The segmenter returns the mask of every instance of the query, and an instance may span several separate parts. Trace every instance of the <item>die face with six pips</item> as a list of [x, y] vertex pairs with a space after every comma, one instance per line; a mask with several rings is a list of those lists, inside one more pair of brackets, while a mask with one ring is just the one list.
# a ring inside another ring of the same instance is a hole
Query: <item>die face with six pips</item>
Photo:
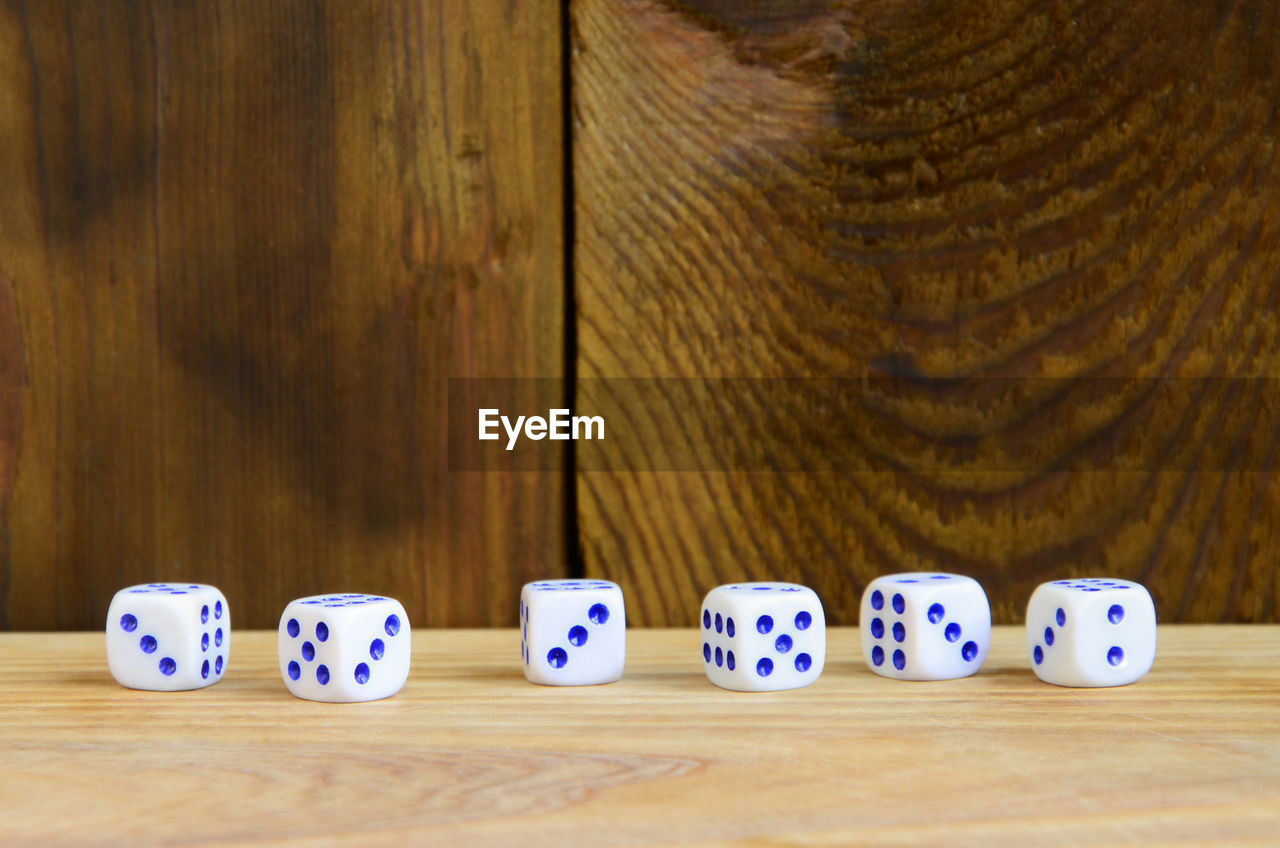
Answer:
[[1103, 578], [1083, 578], [1043, 583], [1032, 593], [1027, 610], [1027, 648], [1033, 671], [1041, 680], [1062, 686], [1077, 687], [1107, 687], [1132, 683], [1144, 676], [1153, 664], [1156, 646], [1156, 618], [1153, 600], [1145, 587], [1132, 581]]
[[329, 702], [361, 702], [389, 697], [400, 690], [408, 677], [411, 655], [410, 627], [406, 612], [398, 601], [383, 596], [349, 593], [344, 594], [312, 596], [295, 600], [284, 609], [278, 628], [278, 657], [283, 682], [291, 693], [306, 700]]
[[970, 577], [934, 571], [883, 576], [872, 581], [863, 592], [860, 613], [860, 631], [863, 656], [870, 669], [883, 676], [907, 680], [941, 680], [965, 677], [976, 673], [986, 658], [990, 646], [991, 622], [989, 602], [981, 586]]
[[783, 582], [758, 582], [724, 585], [711, 590], [704, 599], [700, 613], [701, 659], [709, 680], [719, 687], [737, 691], [773, 691], [798, 688], [811, 684], [819, 677], [825, 665], [826, 642], [824, 609], [816, 593], [806, 586]]
[[536, 581], [525, 585], [521, 591], [519, 615], [521, 641], [520, 656], [524, 676], [531, 682], [546, 685], [575, 686], [611, 683], [621, 678], [625, 666], [626, 620], [622, 589], [611, 581], [586, 579]]
[[133, 689], [172, 691], [202, 688], [221, 680], [228, 666], [230, 643], [230, 612], [225, 596], [213, 586], [202, 584], [172, 583], [152, 583], [125, 588], [116, 593], [109, 607], [106, 628], [108, 666], [111, 674], [122, 685]]

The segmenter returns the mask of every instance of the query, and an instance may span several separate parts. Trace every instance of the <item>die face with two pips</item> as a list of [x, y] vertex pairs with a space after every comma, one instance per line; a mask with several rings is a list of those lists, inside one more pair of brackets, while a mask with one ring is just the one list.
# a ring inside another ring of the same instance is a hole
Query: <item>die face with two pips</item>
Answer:
[[825, 663], [826, 643], [824, 609], [816, 593], [803, 585], [779, 582], [759, 582], [723, 585], [712, 590], [705, 597], [700, 613], [701, 657], [708, 679], [718, 687], [738, 691], [775, 691], [798, 688], [811, 684], [820, 676]]
[[225, 596], [213, 586], [202, 584], [172, 583], [153, 583], [125, 588], [116, 593], [109, 607], [106, 626], [108, 668], [114, 679], [122, 685], [134, 689], [169, 691], [197, 689], [213, 684], [224, 676], [229, 658], [230, 638], [230, 612]]
[[521, 662], [525, 678], [537, 684], [571, 686], [606, 684], [622, 678], [625, 662], [625, 612], [622, 590], [616, 583], [600, 580], [546, 580], [525, 584], [520, 595]]
[[1033, 670], [1040, 679], [1057, 685], [1073, 687], [1108, 687], [1132, 683], [1146, 674], [1153, 664], [1156, 647], [1156, 620], [1154, 604], [1149, 593], [1141, 584], [1124, 580], [1101, 578], [1084, 578], [1043, 583], [1033, 592], [1027, 608], [1027, 647]]
[[392, 696], [400, 690], [408, 677], [411, 655], [411, 633], [407, 614], [399, 602], [387, 597], [361, 594], [317, 595], [294, 600], [283, 610], [278, 629], [278, 655], [282, 678], [290, 693], [302, 699], [337, 703], [371, 701]]
[[974, 674], [984, 662], [990, 646], [991, 619], [988, 599], [978, 581], [961, 575], [933, 572], [891, 574], [875, 579], [865, 588], [860, 607], [860, 631], [863, 656], [871, 670], [880, 675], [905, 680], [940, 680], [960, 678]]

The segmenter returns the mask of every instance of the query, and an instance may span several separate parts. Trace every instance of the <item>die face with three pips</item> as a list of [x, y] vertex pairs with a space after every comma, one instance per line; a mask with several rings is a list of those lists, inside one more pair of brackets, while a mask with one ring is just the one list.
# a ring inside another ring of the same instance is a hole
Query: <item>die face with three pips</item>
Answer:
[[1073, 687], [1109, 687], [1132, 683], [1144, 676], [1153, 664], [1156, 647], [1156, 618], [1153, 600], [1145, 587], [1132, 581], [1103, 578], [1081, 578], [1043, 583], [1034, 591], [1028, 603], [1026, 639], [1031, 668], [1041, 680], [1058, 685]]
[[865, 589], [860, 606], [860, 633], [863, 656], [870, 670], [883, 676], [914, 681], [955, 679], [972, 675], [982, 666], [990, 646], [991, 622], [989, 602], [980, 584], [970, 577], [940, 572], [916, 572], [882, 576], [872, 581]]
[[221, 680], [227, 669], [230, 645], [230, 612], [225, 596], [211, 585], [168, 582], [131, 586], [117, 592], [109, 607], [106, 626], [106, 644], [109, 670], [115, 680], [128, 688], [159, 691], [176, 691], [203, 688]]
[[522, 587], [519, 612], [521, 665], [527, 681], [545, 685], [575, 686], [611, 683], [621, 678], [625, 664], [626, 620], [622, 589], [611, 581], [584, 579], [559, 579], [531, 582]]
[[816, 593], [808, 587], [786, 582], [755, 582], [723, 585], [712, 590], [705, 597], [700, 612], [701, 660], [709, 681], [724, 689], [756, 692], [786, 690], [807, 686], [817, 680], [825, 666], [826, 642], [824, 609]]
[[278, 629], [278, 659], [283, 682], [291, 693], [302, 699], [337, 703], [371, 701], [395, 695], [407, 680], [411, 656], [411, 633], [406, 610], [397, 600], [382, 596], [349, 593], [301, 598], [288, 604], [281, 616]]

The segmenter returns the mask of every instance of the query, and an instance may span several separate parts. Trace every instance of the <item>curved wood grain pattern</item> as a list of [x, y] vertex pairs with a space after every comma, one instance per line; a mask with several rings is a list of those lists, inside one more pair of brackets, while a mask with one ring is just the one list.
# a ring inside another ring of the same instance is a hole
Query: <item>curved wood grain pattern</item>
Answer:
[[455, 376], [558, 377], [564, 372], [560, 22], [554, 2], [508, 5], [464, 0], [294, 2], [0, 3], [0, 270], [13, 281], [29, 372], [20, 440], [0, 425], [0, 470], [15, 452], [20, 458], [14, 495], [0, 519], [10, 550], [0, 558], [1, 603], [13, 628], [99, 628], [112, 592], [131, 583], [170, 578], [218, 583], [246, 626], [273, 627], [285, 602], [300, 595], [346, 588], [394, 595], [404, 602], [415, 625], [513, 624], [520, 584], [565, 570], [561, 474], [450, 474], [444, 428], [448, 379]]
[[[110, 844], [85, 840], [86, 835], [119, 828], [134, 838], [163, 830], [165, 841], [182, 839], [182, 832], [141, 818], [121, 823], [120, 809], [136, 809], [135, 791], [143, 787], [174, 799], [204, 797], [199, 808], [223, 811], [211, 828], [221, 844], [240, 844], [257, 839], [366, 840], [370, 832], [445, 832], [499, 818], [553, 814], [573, 805], [591, 793], [679, 777], [693, 766], [676, 758], [549, 751], [522, 751], [410, 746], [405, 750], [382, 750], [367, 754], [352, 739], [338, 739], [297, 747], [293, 740], [278, 746], [254, 747], [257, 769], [245, 769], [245, 746], [205, 738], [191, 757], [175, 759], [125, 739], [82, 745], [78, 755], [92, 770], [78, 773], [61, 758], [50, 758], [47, 745], [21, 742], [11, 747], [12, 762], [27, 774], [29, 781], [15, 786], [5, 805], [14, 810], [40, 808], [47, 816], [7, 828], [20, 845], [67, 839], [66, 844]], [[269, 762], [288, 766], [274, 776], [261, 767]], [[127, 775], [127, 781], [103, 780], [103, 775]]]
[[[1273, 381], [1280, 376], [1280, 162], [1280, 9], [1265, 0], [1105, 2], [765, 2], [581, 0], [573, 5], [578, 377], [846, 377], [874, 383], [850, 418], [814, 420], [823, 398], [771, 388], [729, 410], [669, 403], [644, 410], [649, 437], [615, 447], [614, 470], [579, 474], [579, 509], [587, 570], [630, 587], [636, 622], [690, 624], [703, 591], [724, 581], [771, 577], [804, 581], [821, 592], [834, 622], [853, 623], [861, 587], [880, 572], [935, 568], [971, 574], [987, 585], [998, 621], [1018, 621], [1032, 586], [1053, 576], [1108, 573], [1150, 584], [1163, 620], [1276, 620], [1278, 606], [1280, 409]], [[726, 471], [653, 473], [655, 445], [697, 429], [726, 434]], [[816, 468], [831, 453], [868, 472], [746, 473], [732, 458], [754, 456], [766, 442], [782, 468]]]

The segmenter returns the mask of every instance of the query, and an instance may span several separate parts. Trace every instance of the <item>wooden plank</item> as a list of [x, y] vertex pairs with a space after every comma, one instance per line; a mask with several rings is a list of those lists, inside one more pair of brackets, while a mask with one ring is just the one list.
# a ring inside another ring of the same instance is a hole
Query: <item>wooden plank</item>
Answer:
[[[586, 572], [620, 580], [635, 600], [635, 622], [688, 625], [710, 585], [745, 579], [798, 579], [832, 600], [832, 620], [854, 623], [858, 592], [875, 574], [916, 569], [966, 572], [987, 585], [998, 621], [1017, 621], [1033, 585], [1059, 575], [1116, 574], [1149, 583], [1164, 621], [1275, 621], [1280, 610], [1278, 461], [1280, 154], [1280, 7], [1265, 0], [1203, 5], [1182, 0], [916, 3], [579, 0], [572, 5], [578, 395], [611, 410], [619, 438], [579, 453], [578, 502]], [[749, 378], [746, 389], [692, 388], [670, 379]], [[618, 378], [668, 380], [633, 405]], [[853, 393], [833, 410], [825, 379]]]
[[1022, 627], [996, 628], [985, 669], [967, 680], [912, 684], [874, 676], [858, 658], [856, 630], [830, 630], [828, 664], [820, 680], [806, 689], [767, 694], [720, 691], [705, 680], [695, 630], [636, 629], [629, 634], [628, 668], [621, 682], [601, 687], [539, 687], [523, 681], [515, 630], [417, 632], [412, 671], [405, 688], [392, 699], [360, 705], [327, 705], [293, 699], [280, 682], [273, 633], [236, 631], [226, 679], [207, 689], [177, 694], [121, 689], [106, 674], [101, 634], [0, 634], [0, 841], [7, 845], [169, 844], [194, 840], [208, 845], [451, 844], [506, 846], [725, 844], [866, 845], [1270, 844], [1280, 827], [1280, 627], [1164, 626], [1155, 667], [1135, 686], [1098, 690], [1064, 689], [1041, 683], [1030, 672]]
[[273, 626], [285, 602], [298, 595], [346, 588], [395, 595], [417, 625], [515, 623], [514, 588], [528, 578], [565, 573], [563, 482], [558, 474], [451, 474], [445, 432], [448, 380], [455, 377], [562, 377], [564, 331], [560, 21], [555, 2], [508, 4], [462, 0], [176, 3], [142, 2], [0, 4], [0, 378], [0, 628], [97, 628], [117, 587], [159, 579], [201, 580], [221, 586], [248, 626]]
[[[21, 389], [26, 381], [18, 332], [16, 299], [12, 283], [0, 273], [0, 564], [9, 560], [9, 529], [4, 517], [11, 497], [17, 469], [18, 451], [22, 429]], [[0, 597], [5, 596], [8, 580], [8, 568], [0, 568]], [[4, 607], [0, 604], [0, 630], [6, 622]]]

